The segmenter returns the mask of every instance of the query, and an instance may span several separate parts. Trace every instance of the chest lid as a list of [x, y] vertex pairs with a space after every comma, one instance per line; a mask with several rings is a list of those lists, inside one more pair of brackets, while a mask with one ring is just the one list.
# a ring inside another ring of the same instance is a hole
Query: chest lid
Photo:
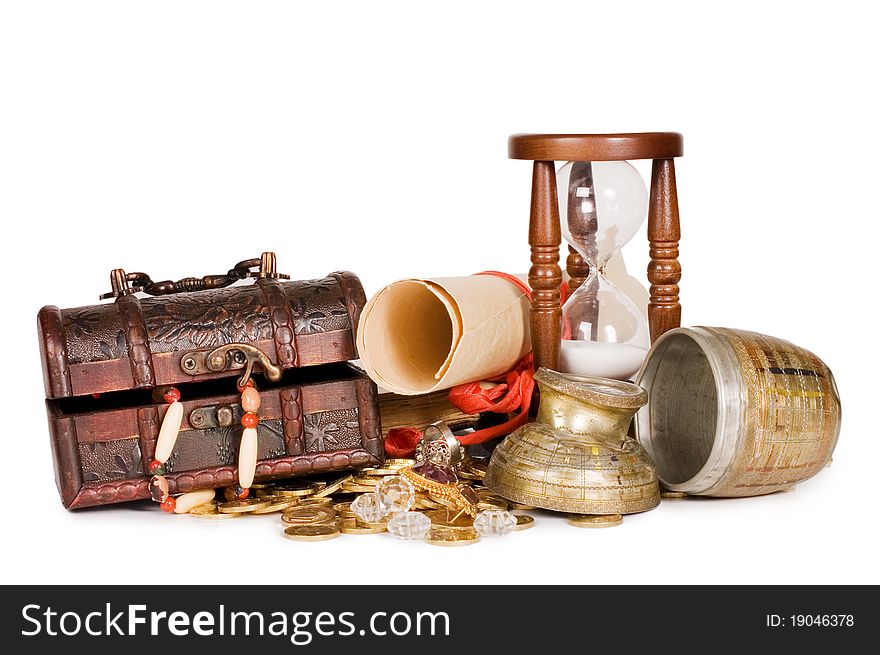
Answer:
[[114, 270], [111, 274], [112, 291], [101, 297], [115, 302], [69, 309], [47, 306], [39, 311], [38, 322], [46, 397], [57, 398], [138, 389], [243, 375], [249, 369], [275, 379], [286, 369], [345, 361], [356, 358], [356, 331], [360, 313], [366, 301], [360, 280], [351, 272], [335, 272], [316, 280], [292, 280], [277, 272], [274, 253], [264, 253], [260, 259], [243, 260], [226, 274], [154, 283], [148, 275]]

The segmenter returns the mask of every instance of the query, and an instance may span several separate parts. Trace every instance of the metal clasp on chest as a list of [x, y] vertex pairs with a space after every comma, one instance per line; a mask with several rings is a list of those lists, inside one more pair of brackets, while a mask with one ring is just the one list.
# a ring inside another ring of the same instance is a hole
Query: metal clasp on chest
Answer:
[[202, 375], [227, 371], [244, 370], [244, 374], [239, 382], [240, 386], [244, 386], [249, 379], [255, 365], [259, 365], [267, 379], [271, 381], [277, 381], [281, 378], [283, 370], [275, 364], [271, 360], [262, 350], [251, 345], [242, 343], [230, 343], [208, 351], [194, 351], [186, 355], [181, 359], [180, 366], [185, 373], [193, 376]]
[[195, 409], [190, 412], [188, 419], [191, 426], [196, 429], [202, 429], [222, 427], [229, 427], [236, 424], [240, 421], [243, 414], [242, 407], [238, 404], [220, 404], [201, 407]]

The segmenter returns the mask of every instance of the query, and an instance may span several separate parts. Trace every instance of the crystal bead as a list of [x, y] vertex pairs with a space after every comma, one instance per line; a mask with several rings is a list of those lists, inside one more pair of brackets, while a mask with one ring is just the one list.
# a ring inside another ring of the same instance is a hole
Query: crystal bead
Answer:
[[373, 492], [360, 495], [350, 505], [351, 510], [363, 521], [369, 523], [379, 522], [387, 513], [387, 508], [383, 503], [378, 493]]
[[395, 537], [402, 539], [420, 539], [428, 532], [431, 526], [431, 521], [423, 513], [408, 511], [396, 512], [393, 517], [389, 520], [387, 527], [387, 531]]
[[407, 480], [399, 476], [386, 477], [379, 485], [377, 491], [381, 501], [388, 511], [393, 513], [406, 512], [412, 508], [415, 502], [415, 498], [416, 494], [413, 485]]
[[474, 527], [481, 536], [486, 537], [493, 537], [506, 535], [512, 531], [517, 526], [517, 521], [515, 517], [507, 511], [498, 509], [493, 509], [480, 512], [474, 521]]

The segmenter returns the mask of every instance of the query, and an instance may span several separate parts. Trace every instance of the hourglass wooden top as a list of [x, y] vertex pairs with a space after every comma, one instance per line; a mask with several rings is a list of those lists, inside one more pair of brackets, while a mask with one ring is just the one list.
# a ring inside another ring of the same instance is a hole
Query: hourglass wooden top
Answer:
[[610, 161], [648, 159], [668, 159], [681, 156], [683, 152], [683, 139], [681, 134], [674, 132], [652, 132], [646, 133], [594, 134], [517, 134], [509, 137], [508, 146], [509, 158], [515, 159], [539, 161]]

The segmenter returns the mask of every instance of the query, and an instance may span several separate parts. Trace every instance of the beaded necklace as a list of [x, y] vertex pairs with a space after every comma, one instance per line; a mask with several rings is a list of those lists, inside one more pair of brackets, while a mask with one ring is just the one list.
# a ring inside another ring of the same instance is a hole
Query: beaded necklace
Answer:
[[[179, 508], [176, 500], [169, 492], [169, 485], [165, 476], [167, 472], [167, 461], [173, 452], [182, 422], [183, 414], [180, 391], [174, 387], [168, 387], [161, 396], [168, 405], [158, 436], [153, 460], [148, 465], [148, 471], [152, 475], [149, 485], [152, 500], [159, 503], [163, 511], [182, 513], [183, 507]], [[243, 430], [239, 447], [238, 462], [238, 484], [225, 490], [227, 500], [244, 499], [248, 497], [255, 474], [258, 450], [258, 431], [259, 417], [257, 412], [261, 404], [261, 399], [253, 380], [247, 375], [238, 382], [238, 390], [241, 395], [241, 405], [244, 412], [241, 418]]]

